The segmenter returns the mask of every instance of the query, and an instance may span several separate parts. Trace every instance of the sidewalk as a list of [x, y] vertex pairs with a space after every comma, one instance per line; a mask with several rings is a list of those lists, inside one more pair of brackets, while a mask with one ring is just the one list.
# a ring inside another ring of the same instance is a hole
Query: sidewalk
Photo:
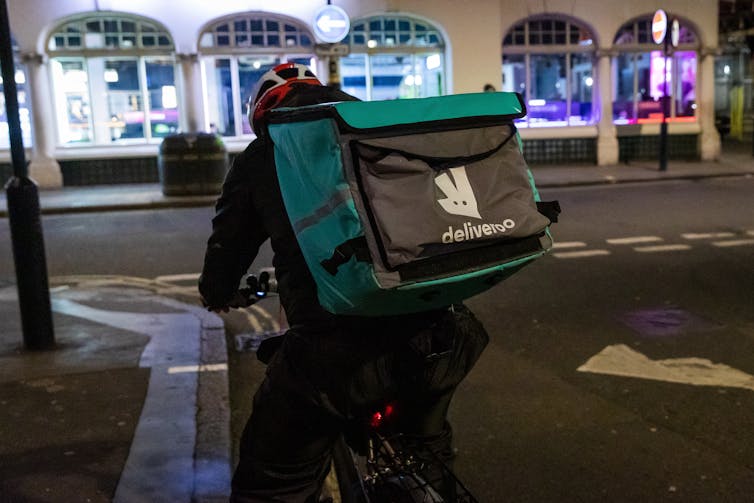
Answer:
[[[230, 445], [226, 351], [222, 320], [196, 305], [194, 281], [168, 286], [138, 279], [70, 277], [51, 285], [57, 349], [44, 352], [23, 351], [15, 284], [0, 284], [0, 481], [0, 502], [112, 501], [126, 502], [226, 501], [230, 475]], [[754, 157], [742, 150], [724, 156], [719, 162], [670, 162], [667, 171], [659, 172], [656, 163], [642, 162], [607, 167], [585, 166], [552, 167], [533, 166], [533, 174], [539, 188], [729, 176], [754, 176]], [[78, 187], [39, 191], [42, 214], [166, 208], [213, 205], [215, 196], [165, 197], [158, 184]], [[8, 217], [5, 192], [0, 195], [0, 217]]]
[[204, 502], [227, 501], [230, 478], [230, 454], [227, 358], [223, 320], [195, 304], [195, 279], [183, 285], [125, 277], [57, 277], [50, 285], [56, 348], [50, 351], [25, 352], [15, 284], [0, 284], [0, 478], [0, 502]]
[[[580, 165], [554, 166], [531, 166], [537, 186], [543, 188], [682, 179], [694, 179], [714, 177], [754, 175], [754, 159], [748, 146], [740, 146], [736, 151], [725, 153], [719, 161], [670, 161], [666, 171], [659, 171], [659, 162], [641, 161], [609, 166]], [[134, 184], [126, 185], [69, 187], [53, 190], [40, 190], [40, 203], [42, 214], [51, 214], [169, 208], [213, 205], [216, 199], [215, 195], [185, 196], [164, 196], [160, 184]], [[7, 217], [7, 196], [3, 190], [0, 196], [0, 218]]]

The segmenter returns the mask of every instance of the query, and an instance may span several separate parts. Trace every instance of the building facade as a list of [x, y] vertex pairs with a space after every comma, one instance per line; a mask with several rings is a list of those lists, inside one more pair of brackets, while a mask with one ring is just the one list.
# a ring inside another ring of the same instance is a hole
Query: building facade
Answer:
[[[665, 95], [671, 158], [716, 159], [720, 152], [720, 139], [715, 126], [715, 58], [718, 40], [718, 3], [693, 0], [521, 0], [335, 0], [350, 18], [350, 29], [344, 41], [349, 51], [338, 59], [339, 81], [344, 90], [366, 100], [400, 99], [482, 91], [487, 83], [497, 90], [520, 92], [527, 105], [528, 115], [518, 123], [529, 163], [606, 164], [655, 157]], [[329, 68], [313, 23], [316, 11], [327, 3], [323, 0], [227, 0], [174, 2], [165, 0], [9, 0], [24, 138], [30, 151], [30, 174], [42, 186], [155, 181], [159, 144], [165, 136], [178, 132], [213, 131], [222, 136], [230, 153], [241, 151], [252, 138], [244, 105], [258, 76], [279, 62], [293, 60], [312, 66], [320, 77], [327, 78]], [[678, 45], [666, 52], [652, 40], [652, 16], [659, 7], [679, 22]], [[2, 114], [0, 124], [0, 162], [8, 172], [7, 125]]]

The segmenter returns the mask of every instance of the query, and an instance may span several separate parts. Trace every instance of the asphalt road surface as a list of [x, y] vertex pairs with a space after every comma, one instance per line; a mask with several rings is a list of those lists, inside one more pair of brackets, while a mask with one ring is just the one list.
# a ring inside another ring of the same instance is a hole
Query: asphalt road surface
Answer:
[[[730, 178], [543, 190], [543, 199], [559, 199], [563, 208], [562, 220], [552, 228], [557, 248], [498, 287], [468, 302], [489, 330], [492, 340], [474, 371], [458, 390], [451, 411], [458, 453], [456, 472], [481, 502], [660, 501], [754, 501], [754, 237], [754, 179]], [[135, 276], [194, 275], [199, 272], [212, 212], [211, 208], [49, 216], [43, 219], [50, 276], [92, 274]], [[0, 283], [15, 281], [10, 252], [0, 254]], [[242, 371], [245, 388], [253, 388], [262, 370], [256, 367]], [[0, 249], [10, 250], [7, 225], [0, 227]], [[264, 249], [254, 267], [270, 264], [269, 248]], [[253, 366], [244, 356], [229, 361]], [[239, 403], [236, 416], [241, 420], [246, 412]]]

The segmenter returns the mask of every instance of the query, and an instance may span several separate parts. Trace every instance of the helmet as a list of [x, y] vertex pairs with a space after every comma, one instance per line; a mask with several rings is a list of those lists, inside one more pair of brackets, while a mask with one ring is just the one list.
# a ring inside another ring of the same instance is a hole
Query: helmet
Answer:
[[260, 133], [258, 128], [265, 113], [279, 105], [292, 88], [292, 84], [300, 83], [321, 86], [322, 84], [306, 65], [289, 62], [277, 66], [263, 74], [257, 82], [249, 98], [248, 107], [249, 123], [256, 134]]

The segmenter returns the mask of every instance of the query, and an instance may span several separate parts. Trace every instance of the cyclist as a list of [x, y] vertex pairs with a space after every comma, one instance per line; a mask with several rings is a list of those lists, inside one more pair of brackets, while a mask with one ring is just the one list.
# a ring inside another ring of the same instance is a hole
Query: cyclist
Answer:
[[272, 145], [265, 135], [265, 112], [278, 107], [295, 107], [357, 98], [323, 85], [305, 65], [285, 62], [262, 75], [249, 100], [249, 120], [257, 137], [233, 162], [216, 205], [212, 234], [208, 240], [199, 289], [205, 306], [216, 311], [227, 311], [234, 303], [240, 279], [245, 274], [263, 243], [270, 238], [280, 300], [291, 326], [268, 366], [266, 377], [254, 395], [253, 411], [241, 438], [239, 463], [233, 476], [231, 502], [279, 501], [312, 503], [318, 501], [323, 481], [329, 471], [332, 448], [346, 421], [364, 408], [390, 398], [408, 404], [401, 413], [401, 431], [439, 450], [450, 452], [450, 430], [445, 417], [454, 389], [476, 361], [487, 342], [487, 334], [473, 315], [462, 305], [409, 315], [376, 317], [341, 316], [328, 313], [318, 304], [316, 287], [297, 242], [283, 204], [275, 168]]

